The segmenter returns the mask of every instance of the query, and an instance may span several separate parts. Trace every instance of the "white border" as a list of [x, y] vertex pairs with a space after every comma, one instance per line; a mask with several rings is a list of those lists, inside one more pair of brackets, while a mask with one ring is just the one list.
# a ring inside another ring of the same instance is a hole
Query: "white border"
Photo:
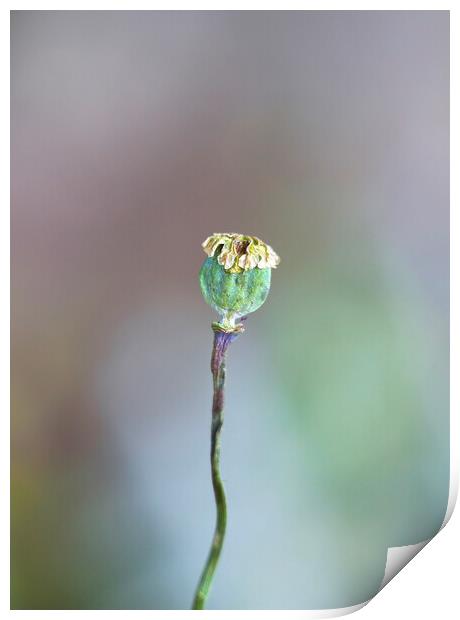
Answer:
[[0, 367], [1, 389], [0, 393], [3, 405], [0, 410], [4, 413], [0, 418], [2, 427], [1, 433], [2, 445], [0, 449], [1, 469], [0, 485], [2, 490], [2, 505], [0, 509], [0, 529], [2, 536], [0, 572], [1, 570], [0, 593], [2, 604], [0, 609], [9, 604], [10, 588], [9, 583], [10, 533], [9, 507], [10, 487], [9, 469], [10, 459], [10, 418], [8, 414], [10, 401], [10, 332], [9, 291], [10, 241], [10, 230], [9, 209], [10, 199], [9, 146], [10, 142], [9, 123], [10, 116], [9, 103], [9, 15], [7, 20], [1, 19], [0, 23], [1, 77], [1, 84], [5, 85], [4, 95], [0, 99], [2, 129], [1, 133], [0, 166], [2, 182], [0, 188], [2, 199], [0, 213], [0, 277], [2, 292], [0, 307], [1, 317], [0, 341], [1, 347]]
[[[369, 619], [417, 617], [456, 618], [460, 611], [460, 598], [458, 592], [460, 521], [457, 510], [446, 528], [412, 561], [410, 570], [405, 570], [393, 580], [358, 614]], [[160, 10], [451, 10], [451, 111], [460, 109], [458, 91], [458, 45], [455, 38], [460, 31], [457, 9], [453, 9], [450, 3], [418, 2], [356, 2], [351, 5], [344, 2], [328, 2], [321, 6], [308, 2], [285, 2], [281, 8], [273, 2], [202, 2], [198, 7], [191, 2], [166, 3], [141, 1], [66, 2], [61, 0], [47, 3], [45, 7], [39, 7], [33, 2], [9, 2], [10, 10]], [[9, 409], [9, 306], [4, 302], [9, 296], [9, 209], [3, 208], [0, 213], [0, 247], [1, 259], [0, 275], [3, 291], [1, 342], [2, 346], [1, 369], [3, 384], [1, 394], [5, 404], [1, 421], [3, 446], [1, 453], [2, 465], [1, 471], [4, 506], [0, 513], [0, 522], [2, 534], [1, 599], [0, 611], [2, 615], [12, 613], [17, 617], [71, 617], [132, 616], [180, 618], [196, 612], [182, 611], [131, 611], [127, 610], [81, 611], [9, 611], [9, 417], [5, 414]], [[452, 510], [458, 490], [458, 473], [459, 469], [458, 446], [454, 439], [460, 437], [458, 416], [460, 411], [458, 380], [460, 376], [458, 319], [460, 312], [458, 272], [460, 252], [459, 248], [458, 185], [456, 173], [459, 169], [458, 144], [458, 120], [456, 115], [451, 113], [451, 133], [453, 140], [451, 151], [451, 317], [451, 487], [448, 513]], [[4, 95], [0, 100], [3, 135], [0, 166], [3, 182], [1, 186], [5, 206], [9, 204], [9, 97]], [[4, 9], [0, 15], [1, 76], [3, 84], [9, 84], [9, 13]], [[239, 615], [254, 618], [279, 617], [281, 611], [223, 612], [203, 611], [208, 618]], [[283, 611], [283, 616], [303, 618], [312, 617], [307, 611]], [[326, 617], [320, 613], [315, 617]]]
[[440, 11], [453, 10], [452, 2], [433, 2], [423, 1], [417, 2], [409, 1], [375, 2], [371, 0], [351, 3], [340, 0], [319, 3], [296, 0], [287, 0], [281, 4], [273, 1], [249, 0], [245, 2], [233, 2], [221, 0], [207, 0], [197, 3], [187, 0], [172, 2], [161, 2], [157, 0], [131, 0], [100, 0], [92, 2], [88, 0], [75, 1], [67, 0], [50, 0], [40, 7], [32, 0], [15, 1], [11, 0], [8, 5], [10, 10], [105, 10], [123, 10], [130, 11], [141, 10], [150, 11], [154, 10], [169, 11], [219, 11], [223, 10], [234, 11], [332, 11], [337, 10], [356, 11], [423, 10]]

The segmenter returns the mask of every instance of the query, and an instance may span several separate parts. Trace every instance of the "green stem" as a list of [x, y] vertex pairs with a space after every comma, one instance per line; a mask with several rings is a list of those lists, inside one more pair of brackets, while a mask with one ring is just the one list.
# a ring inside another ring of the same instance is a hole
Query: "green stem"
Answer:
[[210, 453], [212, 481], [216, 506], [216, 524], [211, 546], [205, 565], [198, 584], [193, 603], [192, 609], [204, 609], [212, 581], [221, 553], [225, 535], [227, 519], [227, 509], [225, 492], [220, 473], [220, 439], [223, 422], [223, 417], [226, 353], [228, 345], [236, 338], [239, 332], [224, 332], [218, 324], [213, 324], [214, 334], [214, 341], [211, 362], [211, 370], [213, 377], [213, 395], [211, 437], [211, 455]]

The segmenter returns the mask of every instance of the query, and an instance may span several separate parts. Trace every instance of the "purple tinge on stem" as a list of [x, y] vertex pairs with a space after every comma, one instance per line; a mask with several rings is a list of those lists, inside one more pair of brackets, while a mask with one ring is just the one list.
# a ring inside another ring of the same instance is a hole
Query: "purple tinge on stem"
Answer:
[[232, 341], [236, 339], [239, 334], [238, 332], [225, 332], [216, 330], [214, 333], [214, 343], [213, 354], [211, 362], [211, 370], [213, 374], [216, 374], [221, 366], [225, 356], [227, 348]]
[[[228, 346], [240, 335], [241, 331], [227, 332], [214, 327], [214, 341], [213, 352], [211, 362], [211, 372], [216, 375], [224, 360]], [[246, 321], [246, 317], [241, 317], [240, 321], [242, 322]]]

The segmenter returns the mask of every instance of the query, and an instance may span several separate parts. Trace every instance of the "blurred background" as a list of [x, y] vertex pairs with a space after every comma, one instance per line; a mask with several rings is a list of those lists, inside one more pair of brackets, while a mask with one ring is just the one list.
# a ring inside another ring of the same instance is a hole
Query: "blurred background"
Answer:
[[282, 258], [267, 303], [247, 320], [246, 333], [230, 348], [222, 465], [230, 505], [227, 540], [208, 606], [215, 609], [307, 609], [354, 605], [374, 595], [383, 577], [388, 546], [411, 545], [435, 535], [443, 520], [448, 494], [449, 12], [23, 12], [12, 12], [12, 607], [28, 609], [188, 608], [211, 541], [215, 512], [208, 464], [211, 396], [210, 359], [213, 313], [200, 296], [197, 275], [205, 256], [199, 244], [212, 232], [234, 231], [257, 235], [272, 245]]

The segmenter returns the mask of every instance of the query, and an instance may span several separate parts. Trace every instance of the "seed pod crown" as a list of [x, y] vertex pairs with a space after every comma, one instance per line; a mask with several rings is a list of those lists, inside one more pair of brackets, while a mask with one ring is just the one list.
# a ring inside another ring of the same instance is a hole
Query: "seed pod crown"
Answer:
[[214, 233], [203, 242], [202, 246], [205, 252], [209, 257], [216, 256], [219, 263], [224, 269], [230, 273], [239, 273], [256, 268], [276, 268], [280, 261], [279, 257], [271, 247], [260, 239], [254, 236], [250, 236], [236, 233]]

